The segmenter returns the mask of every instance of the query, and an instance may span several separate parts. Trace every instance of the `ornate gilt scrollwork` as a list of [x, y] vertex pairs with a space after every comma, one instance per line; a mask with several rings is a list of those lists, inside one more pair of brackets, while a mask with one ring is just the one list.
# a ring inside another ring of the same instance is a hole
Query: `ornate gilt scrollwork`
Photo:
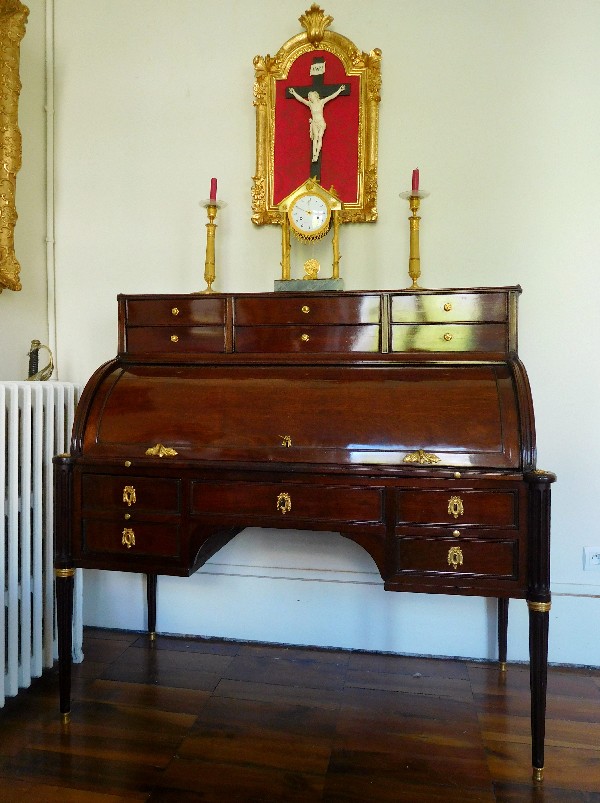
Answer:
[[145, 451], [146, 456], [152, 456], [161, 458], [168, 457], [172, 457], [177, 456], [177, 452], [174, 448], [166, 447], [158, 442], [154, 447], [149, 448]]
[[278, 436], [282, 439], [281, 441], [281, 445], [289, 449], [292, 445], [292, 439], [290, 435], [284, 435], [282, 436]]
[[123, 496], [122, 494], [123, 503], [127, 504], [129, 507], [136, 503], [136, 492], [134, 487], [128, 485], [123, 488]]
[[334, 19], [330, 15], [325, 16], [323, 10], [314, 2], [311, 7], [298, 19], [301, 24], [305, 29], [307, 37], [310, 43], [316, 47], [320, 43], [323, 38], [326, 28], [330, 26]]
[[16, 188], [16, 176], [21, 166], [22, 153], [21, 134], [18, 125], [18, 103], [21, 86], [19, 74], [20, 42], [24, 35], [29, 9], [17, 0], [3, 0], [0, 10], [0, 46], [2, 53], [0, 63], [2, 92], [0, 101], [2, 121], [0, 128], [1, 155], [0, 162], [0, 294], [4, 288], [16, 291], [20, 291], [22, 286], [19, 278], [20, 266], [14, 252], [14, 230], [17, 218], [15, 202]]
[[417, 450], [417, 451], [405, 456], [403, 462], [408, 463], [416, 463], [421, 465], [430, 464], [435, 464], [440, 462], [440, 458], [436, 455], [432, 453], [427, 453], [422, 449]]
[[291, 511], [291, 497], [287, 492], [283, 492], [278, 495], [276, 502], [276, 506], [278, 511], [284, 515]]
[[452, 515], [456, 519], [464, 514], [464, 506], [462, 500], [460, 496], [451, 496], [448, 502], [448, 507], [447, 511], [449, 515]]
[[360, 76], [360, 91], [358, 132], [357, 199], [343, 199], [340, 223], [357, 222], [371, 222], [378, 219], [377, 198], [378, 180], [377, 176], [379, 108], [381, 87], [381, 51], [376, 48], [368, 53], [361, 51], [346, 37], [328, 29], [333, 21], [315, 2], [299, 19], [304, 31], [296, 35], [283, 44], [274, 57], [257, 55], [253, 61], [255, 76], [253, 91], [253, 102], [256, 112], [256, 169], [252, 181], [252, 222], [258, 225], [281, 223], [282, 217], [279, 205], [284, 198], [274, 198], [275, 120], [275, 109], [277, 81], [285, 80], [296, 59], [317, 49], [331, 53], [341, 61], [348, 77]]
[[449, 549], [447, 560], [448, 564], [456, 570], [458, 566], [463, 566], [463, 554], [461, 548], [457, 546], [454, 546]]

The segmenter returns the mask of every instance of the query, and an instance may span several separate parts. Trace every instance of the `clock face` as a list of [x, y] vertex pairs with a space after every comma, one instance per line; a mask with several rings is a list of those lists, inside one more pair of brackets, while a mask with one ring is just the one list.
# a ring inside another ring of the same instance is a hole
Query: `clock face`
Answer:
[[292, 205], [289, 211], [290, 225], [301, 235], [308, 238], [324, 234], [328, 230], [331, 212], [329, 207], [323, 198], [315, 194], [308, 193], [299, 197]]

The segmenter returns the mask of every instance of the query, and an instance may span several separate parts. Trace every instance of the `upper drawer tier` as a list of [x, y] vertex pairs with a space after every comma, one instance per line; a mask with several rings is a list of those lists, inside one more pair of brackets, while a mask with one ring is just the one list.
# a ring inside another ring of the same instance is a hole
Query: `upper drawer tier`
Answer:
[[307, 294], [298, 295], [276, 294], [271, 297], [236, 297], [234, 303], [234, 317], [236, 325], [280, 325], [293, 324], [304, 325], [327, 324], [348, 324], [379, 323], [381, 318], [381, 299], [379, 295], [345, 296]]
[[382, 359], [396, 361], [406, 354], [411, 362], [421, 359], [455, 360], [457, 354], [464, 354], [467, 360], [480, 360], [483, 356], [496, 361], [517, 352], [517, 300], [520, 288], [477, 288], [473, 290], [395, 290], [387, 292], [288, 292], [252, 294], [119, 295], [119, 355], [123, 360], [154, 363], [172, 358], [176, 364], [200, 362], [206, 355], [211, 362], [238, 361], [242, 355], [250, 355], [253, 363], [261, 353], [282, 361], [293, 355], [323, 355], [323, 361], [331, 361], [337, 354], [346, 363], [363, 353], [372, 361], [382, 354]]
[[391, 323], [434, 323], [457, 322], [505, 322], [508, 316], [507, 299], [506, 293], [446, 293], [442, 292], [433, 294], [421, 294], [393, 295], [391, 301]]
[[224, 325], [225, 317], [225, 299], [221, 298], [178, 296], [174, 297], [159, 297], [152, 298], [126, 299], [126, 322], [128, 326], [155, 326]]

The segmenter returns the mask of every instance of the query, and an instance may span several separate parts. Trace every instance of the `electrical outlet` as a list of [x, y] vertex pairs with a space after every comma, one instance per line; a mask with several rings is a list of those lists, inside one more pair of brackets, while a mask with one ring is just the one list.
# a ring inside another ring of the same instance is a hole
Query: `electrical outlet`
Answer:
[[600, 571], [600, 546], [587, 546], [583, 548], [583, 566], [584, 570], [595, 570]]

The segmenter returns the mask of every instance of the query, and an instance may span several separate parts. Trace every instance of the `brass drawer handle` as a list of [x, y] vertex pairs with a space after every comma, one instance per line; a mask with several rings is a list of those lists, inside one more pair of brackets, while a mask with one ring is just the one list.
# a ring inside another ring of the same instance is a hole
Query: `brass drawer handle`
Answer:
[[179, 339], [178, 335], [171, 335], [170, 338], [171, 342], [176, 343], [180, 340]]
[[135, 535], [133, 529], [129, 528], [125, 528], [122, 533], [122, 544], [128, 548], [126, 549], [131, 549], [135, 544]]
[[180, 310], [176, 307], [173, 307], [171, 310], [172, 315], [175, 316], [179, 315]]
[[306, 305], [303, 305], [301, 309], [302, 313], [308, 314], [310, 311], [310, 307]]
[[447, 312], [452, 310], [452, 304], [448, 302], [444, 304], [443, 309]]
[[136, 492], [134, 486], [125, 486], [123, 489], [123, 494], [122, 498], [124, 503], [130, 507], [131, 505], [136, 503]]
[[311, 337], [307, 334], [305, 333], [301, 335], [301, 340], [304, 342], [308, 342], [310, 338]]
[[464, 514], [464, 506], [462, 500], [459, 496], [451, 496], [448, 501], [448, 514], [453, 516], [456, 519]]
[[278, 495], [276, 503], [276, 508], [284, 515], [291, 511], [291, 498], [289, 494], [285, 492], [283, 492]]
[[452, 340], [453, 339], [453, 335], [450, 333], [445, 333], [443, 337], [446, 342], [448, 342]]
[[450, 548], [447, 559], [449, 565], [453, 567], [456, 570], [458, 566], [463, 566], [463, 554], [461, 548], [456, 546]]

